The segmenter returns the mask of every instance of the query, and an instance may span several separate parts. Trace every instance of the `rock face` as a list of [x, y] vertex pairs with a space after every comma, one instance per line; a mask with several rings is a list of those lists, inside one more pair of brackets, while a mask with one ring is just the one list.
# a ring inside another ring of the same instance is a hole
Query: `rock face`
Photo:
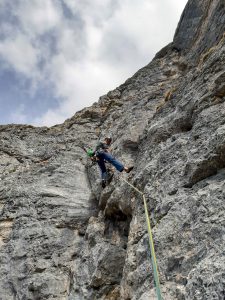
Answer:
[[[143, 203], [139, 195], [122, 180], [121, 175], [145, 193], [151, 218], [163, 298], [167, 300], [223, 300], [225, 296], [225, 110], [225, 0], [190, 0], [185, 8], [172, 43], [160, 51], [149, 65], [140, 70], [123, 84], [100, 99], [98, 103], [77, 113], [63, 124], [49, 128], [35, 128], [31, 126], [19, 125], [0, 126], [0, 300], [56, 299], [60, 300], [111, 299], [135, 300], [156, 299], [150, 261]], [[129, 175], [115, 173], [112, 183], [102, 191], [99, 182], [99, 172], [96, 165], [92, 166], [81, 147], [84, 144], [94, 147], [98, 139], [109, 133], [113, 136], [113, 154], [127, 165], [134, 164], [134, 173]]]

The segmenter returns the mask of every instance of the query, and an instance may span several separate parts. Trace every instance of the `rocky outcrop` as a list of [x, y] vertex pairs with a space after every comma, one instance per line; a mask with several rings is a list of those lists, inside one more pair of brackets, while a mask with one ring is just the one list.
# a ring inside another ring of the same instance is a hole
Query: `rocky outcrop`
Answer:
[[[189, 0], [175, 34], [174, 41], [158, 53], [152, 62], [119, 87], [100, 98], [99, 102], [75, 114], [73, 118], [51, 128], [20, 125], [0, 126], [0, 300], [43, 299], [73, 300], [94, 299], [114, 299], [135, 300], [156, 299], [150, 261], [143, 203], [139, 195], [121, 180], [121, 175], [145, 193], [151, 218], [163, 298], [167, 300], [188, 300], [225, 299], [225, 258], [224, 254], [225, 240], [224, 228], [225, 222], [224, 208], [225, 190], [225, 43], [225, 5], [223, 0]], [[97, 166], [90, 163], [82, 149], [83, 144], [94, 147], [98, 139], [109, 133], [113, 136], [113, 154], [128, 165], [135, 164], [133, 175], [115, 174], [111, 184], [102, 190], [100, 186]]]

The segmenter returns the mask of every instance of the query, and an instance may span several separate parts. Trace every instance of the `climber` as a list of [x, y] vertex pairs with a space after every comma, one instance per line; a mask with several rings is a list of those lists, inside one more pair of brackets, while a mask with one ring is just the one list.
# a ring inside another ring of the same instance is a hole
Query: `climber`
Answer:
[[97, 162], [101, 171], [102, 181], [102, 187], [104, 188], [106, 187], [107, 177], [107, 172], [105, 164], [105, 161], [109, 162], [111, 164], [120, 172], [124, 171], [127, 173], [129, 173], [133, 168], [133, 166], [127, 167], [125, 166], [110, 154], [110, 147], [112, 140], [112, 138], [108, 136], [109, 137], [105, 137], [104, 142], [99, 142], [97, 145], [95, 150], [93, 154], [93, 159], [96, 159]]

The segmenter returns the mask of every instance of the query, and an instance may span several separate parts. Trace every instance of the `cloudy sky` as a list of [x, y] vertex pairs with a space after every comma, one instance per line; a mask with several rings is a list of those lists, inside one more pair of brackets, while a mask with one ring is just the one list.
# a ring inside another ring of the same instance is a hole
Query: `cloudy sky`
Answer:
[[0, 124], [15, 123], [27, 123], [37, 125], [51, 125], [62, 122], [79, 110], [97, 101], [99, 97], [121, 84], [139, 69], [147, 64], [159, 50], [171, 41], [181, 14], [188, 0], [30, 0], [0, 0]]

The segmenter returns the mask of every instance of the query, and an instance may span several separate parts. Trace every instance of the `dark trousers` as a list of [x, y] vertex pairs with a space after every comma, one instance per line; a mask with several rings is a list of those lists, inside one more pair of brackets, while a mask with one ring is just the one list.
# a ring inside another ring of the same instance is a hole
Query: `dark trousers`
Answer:
[[107, 178], [107, 172], [105, 164], [105, 161], [107, 161], [115, 167], [118, 171], [122, 172], [124, 168], [123, 164], [121, 163], [117, 160], [110, 154], [105, 152], [101, 152], [97, 154], [98, 160], [99, 161], [97, 161], [100, 168], [101, 172], [102, 179], [106, 180]]

